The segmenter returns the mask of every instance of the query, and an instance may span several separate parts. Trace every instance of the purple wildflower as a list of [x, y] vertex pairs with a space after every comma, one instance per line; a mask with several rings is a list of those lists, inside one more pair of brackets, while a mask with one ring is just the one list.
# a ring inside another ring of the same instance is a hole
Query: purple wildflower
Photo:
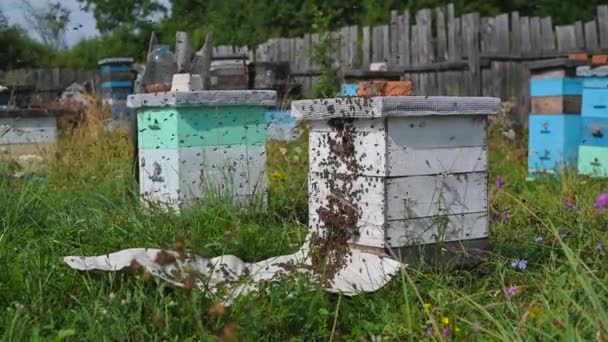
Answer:
[[564, 204], [566, 208], [572, 211], [577, 211], [578, 209], [572, 202], [570, 199], [566, 199]]
[[599, 209], [603, 209], [607, 207], [608, 207], [608, 193], [602, 193], [597, 196], [597, 197], [594, 204], [594, 207]]
[[538, 244], [542, 243], [544, 240], [544, 238], [540, 236], [538, 236], [535, 238], [535, 242]]
[[506, 224], [507, 223], [509, 222], [510, 218], [511, 217], [507, 214], [505, 214], [502, 219], [502, 222]]
[[504, 184], [503, 181], [502, 177], [501, 176], [497, 176], [496, 181], [496, 185], [498, 190], [501, 190], [502, 189]]
[[431, 327], [429, 327], [426, 332], [427, 335], [429, 336], [433, 336], [434, 334], [433, 328]]
[[518, 259], [520, 260], [513, 260], [511, 263], [511, 267], [515, 269], [524, 270], [527, 268], [527, 260], [523, 259]]
[[596, 245], [596, 250], [601, 251], [603, 251], [604, 247], [604, 244], [602, 242], [598, 242]]
[[498, 221], [499, 217], [498, 213], [494, 212], [491, 217], [492, 221], [494, 222]]
[[443, 330], [443, 335], [447, 337], [448, 336], [450, 335], [452, 331], [450, 327], [448, 326], [446, 326]]
[[511, 286], [511, 287], [505, 290], [504, 291], [504, 295], [506, 298], [510, 298], [515, 295], [519, 292], [519, 288], [516, 286]]

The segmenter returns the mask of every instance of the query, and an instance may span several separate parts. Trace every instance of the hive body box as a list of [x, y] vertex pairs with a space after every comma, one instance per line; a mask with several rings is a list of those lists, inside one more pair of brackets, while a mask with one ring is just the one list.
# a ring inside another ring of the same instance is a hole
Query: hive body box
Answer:
[[266, 162], [266, 125], [265, 116], [266, 108], [275, 105], [276, 93], [272, 91], [196, 91], [130, 95], [128, 101], [129, 107], [138, 108], [137, 116], [140, 174], [140, 193], [144, 200], [158, 202], [173, 209], [188, 207], [196, 200], [212, 194], [232, 197], [239, 204], [258, 195], [265, 196], [267, 187]]
[[133, 67], [134, 60], [131, 58], [111, 58], [98, 61], [100, 67], [101, 81], [102, 99], [103, 103], [111, 107], [112, 115], [114, 121], [124, 121], [130, 117], [130, 111], [127, 107], [127, 96], [133, 93], [134, 86], [135, 74]]
[[578, 168], [580, 174], [605, 177], [608, 176], [608, 67], [603, 67], [592, 69], [588, 67], [582, 67], [577, 70], [578, 75], [583, 77], [583, 95], [582, 114], [581, 137], [579, 152], [579, 159]]
[[530, 89], [531, 101], [531, 112], [529, 118], [529, 142], [528, 165], [529, 177], [531, 178], [538, 173], [554, 173], [569, 166], [576, 166], [578, 159], [578, 146], [580, 139], [582, 81], [575, 76], [576, 68], [566, 64], [531, 71]]
[[[452, 251], [464, 247], [473, 257], [480, 250], [486, 249], [488, 236], [487, 141], [487, 116], [497, 113], [500, 107], [500, 99], [488, 98], [427, 97], [380, 97], [364, 98], [345, 98], [299, 101], [292, 104], [292, 111], [296, 117], [310, 121], [309, 224], [311, 229], [324, 236], [334, 236], [336, 230], [347, 230], [350, 234], [350, 243], [372, 249], [391, 250], [408, 262], [415, 262], [420, 254], [419, 246], [427, 246], [424, 252], [426, 263], [445, 262], [435, 258], [440, 246]], [[343, 223], [345, 217], [355, 217], [354, 222]], [[454, 254], [438, 253], [452, 261]]]
[[58, 123], [56, 115], [48, 113], [44, 111], [32, 110], [13, 110], [9, 111], [0, 111], [0, 157], [4, 159], [11, 159], [16, 161], [28, 171], [33, 171], [47, 155], [55, 150], [58, 137]]

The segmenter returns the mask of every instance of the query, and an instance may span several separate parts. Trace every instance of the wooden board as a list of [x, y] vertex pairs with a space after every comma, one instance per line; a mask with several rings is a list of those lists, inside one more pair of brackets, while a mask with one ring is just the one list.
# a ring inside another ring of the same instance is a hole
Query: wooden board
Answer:
[[411, 61], [410, 56], [410, 14], [408, 10], [405, 10], [402, 16], [399, 17], [398, 26], [398, 35], [399, 43], [398, 41], [399, 57], [399, 66], [405, 66], [409, 65]]
[[553, 27], [551, 17], [545, 17], [541, 19], [541, 45], [543, 53], [551, 52], [555, 50], [555, 36], [553, 31]]
[[363, 26], [362, 45], [362, 68], [365, 69], [369, 69], [370, 62], [371, 44], [371, 35], [370, 28], [369, 26], [365, 26], [364, 28]]
[[487, 212], [481, 212], [446, 216], [442, 218], [424, 218], [396, 221], [389, 222], [386, 235], [387, 243], [392, 247], [398, 247], [432, 243], [475, 239], [488, 237], [488, 228]]
[[521, 31], [521, 52], [525, 54], [525, 53], [529, 53], [532, 49], [531, 33], [530, 22], [529, 17], [521, 17], [520, 19]]
[[409, 175], [426, 175], [448, 173], [460, 173], [484, 171], [487, 170], [487, 149], [484, 147], [462, 147], [448, 148], [426, 149], [418, 149], [410, 148], [408, 149], [389, 147], [388, 161], [389, 165], [388, 176], [395, 177]]
[[179, 153], [177, 149], [139, 149], [139, 164], [140, 170], [139, 174], [140, 194], [145, 201], [155, 202], [164, 204], [170, 208], [177, 209], [180, 203], [179, 192]]
[[608, 5], [602, 5], [597, 7], [597, 20], [599, 35], [599, 46], [603, 49], [608, 48]]
[[390, 178], [387, 182], [387, 220], [400, 220], [435, 216], [488, 211], [487, 182], [487, 173], [484, 171], [475, 173], [406, 177]]
[[46, 143], [55, 143], [58, 137], [57, 118], [53, 116], [47, 117], [30, 117], [24, 118], [20, 117], [10, 118], [4, 117], [0, 119], [0, 145], [15, 144]]
[[521, 29], [519, 13], [517, 12], [511, 12], [511, 52], [515, 55], [520, 55], [522, 48], [522, 33]]
[[577, 46], [576, 41], [576, 34], [574, 25], [565, 25], [561, 26], [556, 26], [556, 33], [558, 45], [558, 51], [565, 52], [570, 52], [576, 50]]
[[447, 117], [443, 118], [435, 117], [407, 118], [390, 118], [388, 122], [388, 147], [391, 149], [407, 149], [411, 148], [420, 149], [450, 148], [453, 147], [470, 147], [485, 146], [486, 142], [486, 118], [472, 116], [467, 118], [463, 117]]
[[[356, 174], [368, 176], [384, 176], [386, 172], [386, 132], [362, 132], [352, 133], [354, 141], [354, 158], [357, 162], [359, 172], [354, 172], [348, 168], [346, 164], [333, 153], [328, 143], [328, 139], [333, 139], [337, 141], [341, 141], [336, 132], [325, 132], [311, 131], [309, 137], [309, 152], [310, 168], [311, 172], [322, 172], [326, 170], [333, 173], [348, 174]], [[342, 149], [342, 145], [337, 145], [336, 149]]]
[[531, 113], [538, 114], [581, 114], [581, 96], [536, 96], [530, 98], [531, 102]]
[[437, 7], [435, 11], [436, 15], [436, 24], [437, 46], [437, 55], [435, 61], [446, 61], [448, 58], [447, 51], [448, 51], [446, 30], [445, 13], [445, 9], [442, 7]]
[[[353, 186], [350, 188], [355, 205], [359, 208], [360, 217], [357, 222], [357, 228], [359, 232], [359, 237], [352, 240], [352, 242], [363, 245], [374, 247], [384, 247], [385, 202], [385, 185], [386, 179], [381, 177], [366, 177], [360, 176], [349, 182]], [[328, 182], [320, 174], [313, 172], [309, 172], [309, 226], [311, 230], [321, 231], [325, 228], [319, 220], [319, 216], [317, 212], [319, 208], [327, 208], [329, 198], [333, 196]], [[341, 180], [336, 180], [336, 187], [341, 187], [343, 183]]]

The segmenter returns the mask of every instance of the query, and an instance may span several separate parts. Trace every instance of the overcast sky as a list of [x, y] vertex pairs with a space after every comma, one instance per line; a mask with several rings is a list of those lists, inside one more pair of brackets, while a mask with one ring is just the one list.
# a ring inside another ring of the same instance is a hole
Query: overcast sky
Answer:
[[[95, 20], [92, 15], [81, 10], [79, 3], [75, 0], [61, 0], [62, 4], [71, 11], [70, 21], [70, 28], [66, 35], [66, 39], [69, 46], [84, 38], [92, 37], [98, 34], [98, 33], [95, 27]], [[23, 17], [24, 13], [22, 0], [0, 0], [0, 8], [11, 23], [17, 24], [26, 29], [27, 29], [27, 25]], [[35, 6], [42, 6], [49, 0], [30, 0], [31, 4]], [[169, 0], [161, 0], [160, 2], [168, 5]], [[78, 27], [82, 24], [82, 28], [74, 29], [74, 27]], [[114, 0], [119, 2], [122, 0]]]

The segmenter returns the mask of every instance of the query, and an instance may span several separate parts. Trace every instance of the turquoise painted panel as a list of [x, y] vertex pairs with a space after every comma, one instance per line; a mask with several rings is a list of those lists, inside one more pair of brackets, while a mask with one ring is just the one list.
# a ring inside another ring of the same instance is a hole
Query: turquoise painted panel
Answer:
[[578, 168], [579, 174], [593, 176], [599, 176], [604, 177], [608, 176], [608, 148], [595, 146], [580, 146], [579, 153], [579, 159]]
[[608, 88], [600, 89], [602, 88], [583, 88], [582, 111], [581, 115], [585, 116], [598, 117], [608, 117]]
[[583, 87], [586, 88], [608, 88], [608, 78], [602, 77], [603, 78], [597, 77], [592, 77], [588, 78], [583, 79]]
[[257, 106], [227, 106], [225, 107], [214, 107], [148, 108], [141, 110], [138, 116], [139, 143], [142, 148], [177, 148], [203, 146], [228, 145], [266, 145], [266, 131], [265, 108]]
[[581, 128], [580, 116], [576, 115], [530, 115], [529, 122], [529, 140], [528, 169], [537, 171], [558, 169], [570, 164], [576, 165], [578, 153], [578, 145], [580, 141]]
[[101, 88], [132, 88], [133, 86], [133, 82], [131, 81], [109, 81], [105, 82], [101, 82]]
[[140, 148], [145, 149], [178, 148], [178, 114], [176, 108], [146, 108], [140, 110], [137, 116], [138, 132], [138, 143]]
[[179, 108], [179, 147], [185, 147], [219, 145], [264, 145], [266, 141], [266, 131], [265, 108], [257, 106], [226, 106], [224, 107], [201, 107]]
[[132, 67], [128, 65], [107, 65], [101, 67], [101, 73], [102, 73], [123, 72], [132, 70]]
[[582, 117], [581, 134], [581, 140], [580, 145], [591, 146], [595, 146], [608, 147], [608, 117], [603, 118], [599, 117]]
[[548, 96], [571, 95], [581, 95], [583, 86], [581, 78], [556, 78], [552, 79], [534, 79], [530, 80], [530, 96]]
[[298, 137], [297, 122], [291, 114], [291, 110], [284, 110], [275, 109], [266, 111], [265, 116], [267, 127], [267, 136], [268, 140], [290, 141], [295, 139]]
[[342, 84], [341, 89], [341, 95], [344, 96], [357, 96], [358, 89], [358, 85], [356, 84]]

